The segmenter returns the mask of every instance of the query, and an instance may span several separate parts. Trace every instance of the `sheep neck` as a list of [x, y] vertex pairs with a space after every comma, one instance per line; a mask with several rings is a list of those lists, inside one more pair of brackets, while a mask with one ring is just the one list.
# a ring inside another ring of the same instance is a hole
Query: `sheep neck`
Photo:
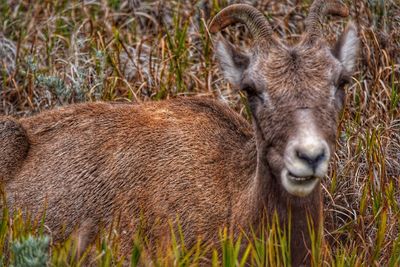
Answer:
[[[251, 138], [243, 148], [242, 154], [246, 161], [251, 162], [245, 165], [253, 170], [246, 170], [245, 173], [253, 173], [253, 177], [246, 190], [242, 194], [237, 205], [238, 215], [234, 220], [241, 225], [246, 225], [255, 229], [261, 229], [271, 224], [273, 216], [276, 212], [280, 225], [289, 225], [289, 215], [290, 213], [291, 254], [293, 267], [301, 265], [311, 246], [309, 235], [309, 222], [313, 223], [315, 232], [319, 232], [322, 225], [322, 201], [320, 185], [309, 195], [305, 197], [296, 197], [289, 194], [282, 187], [279, 182], [280, 177], [276, 177], [271, 171], [265, 158], [268, 148], [264, 143]], [[255, 155], [254, 150], [258, 153]]]

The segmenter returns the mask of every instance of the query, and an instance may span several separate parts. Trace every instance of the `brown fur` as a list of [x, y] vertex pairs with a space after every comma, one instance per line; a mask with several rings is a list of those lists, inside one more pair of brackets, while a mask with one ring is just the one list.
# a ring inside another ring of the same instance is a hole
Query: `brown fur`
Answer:
[[[306, 226], [304, 212], [306, 207], [312, 211], [319, 210], [319, 190], [309, 200], [302, 199], [294, 204], [270, 176], [254, 181], [256, 169], [256, 144], [250, 125], [234, 112], [220, 103], [206, 99], [193, 98], [135, 105], [115, 105], [104, 103], [81, 104], [43, 113], [37, 116], [19, 120], [30, 139], [30, 148], [27, 158], [5, 185], [10, 207], [28, 207], [33, 214], [40, 214], [46, 204], [46, 223], [56, 238], [63, 239], [79, 225], [85, 225], [88, 239], [94, 239], [100, 224], [111, 225], [114, 215], [122, 213], [121, 227], [126, 230], [123, 240], [124, 251], [128, 254], [130, 241], [142, 215], [150, 225], [158, 219], [162, 222], [179, 217], [186, 242], [193, 244], [200, 235], [206, 240], [215, 238], [218, 228], [225, 226], [257, 225], [263, 217], [262, 211], [266, 206], [271, 213], [275, 207], [284, 219], [289, 204], [298, 206], [293, 215], [302, 228]], [[164, 229], [153, 229], [147, 234], [150, 239], [158, 239], [170, 231], [167, 225]], [[93, 227], [91, 233], [87, 228], [88, 220]], [[21, 158], [23, 154], [15, 153], [14, 159]], [[25, 147], [25, 140], [21, 139], [21, 145]], [[10, 120], [4, 117], [3, 122]], [[65, 235], [60, 236], [65, 229]]]
[[0, 182], [5, 181], [12, 178], [19, 169], [23, 163], [27, 155], [29, 148], [29, 143], [28, 138], [24, 129], [16, 120], [10, 117], [5, 117], [0, 120]]

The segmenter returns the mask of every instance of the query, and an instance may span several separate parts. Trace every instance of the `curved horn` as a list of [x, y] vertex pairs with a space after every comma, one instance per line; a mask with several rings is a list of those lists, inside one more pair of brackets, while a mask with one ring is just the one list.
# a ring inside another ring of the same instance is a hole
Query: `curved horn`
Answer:
[[349, 11], [346, 5], [339, 0], [315, 0], [310, 8], [310, 12], [305, 22], [306, 26], [306, 30], [308, 35], [308, 40], [311, 41], [318, 39], [322, 36], [321, 23], [324, 16], [329, 15], [333, 15], [342, 17], [346, 17], [349, 15]]
[[262, 38], [268, 40], [272, 39], [273, 30], [266, 20], [263, 14], [255, 8], [249, 5], [245, 4], [234, 4], [227, 7], [222, 10], [214, 17], [209, 26], [210, 33], [215, 33], [232, 24], [239, 22], [244, 23], [248, 28], [255, 39], [258, 40]]

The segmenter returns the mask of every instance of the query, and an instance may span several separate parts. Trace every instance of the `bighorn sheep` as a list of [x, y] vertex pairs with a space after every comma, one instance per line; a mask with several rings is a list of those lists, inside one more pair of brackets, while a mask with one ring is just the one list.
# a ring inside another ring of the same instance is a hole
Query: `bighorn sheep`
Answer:
[[[30, 212], [38, 215], [46, 205], [46, 224], [59, 239], [71, 233], [75, 227], [85, 226], [89, 241], [97, 234], [96, 224], [110, 225], [115, 214], [121, 214], [121, 226], [125, 230], [123, 247], [128, 253], [130, 241], [142, 214], [150, 225], [158, 219], [163, 222], [178, 215], [186, 242], [193, 243], [200, 235], [206, 240], [214, 238], [222, 225], [238, 232], [239, 226], [258, 226], [267, 211], [267, 218], [275, 209], [282, 223], [287, 220], [287, 215], [291, 209], [292, 238], [291, 243], [293, 265], [299, 266], [306, 256], [309, 243], [306, 215], [308, 211], [317, 227], [321, 221], [322, 207], [320, 181], [327, 173], [329, 159], [334, 150], [338, 115], [343, 103], [344, 88], [354, 67], [358, 41], [355, 25], [350, 23], [332, 50], [323, 39], [319, 22], [327, 14], [347, 16], [349, 11], [340, 2], [315, 0], [306, 21], [306, 32], [298, 44], [288, 45], [278, 40], [261, 12], [246, 4], [236, 4], [223, 9], [210, 24], [210, 32], [215, 33], [234, 22], [243, 22], [254, 36], [254, 44], [248, 53], [239, 52], [221, 37], [216, 43], [216, 52], [226, 78], [236, 87], [246, 92], [252, 114], [253, 127], [225, 105], [213, 100], [197, 98], [185, 98], [135, 105], [125, 104], [91, 103], [75, 105], [16, 120], [4, 116], [0, 121], [0, 178], [4, 183], [9, 207], [27, 207]], [[149, 239], [157, 239], [170, 230], [168, 224], [161, 224], [157, 229], [146, 229]]]

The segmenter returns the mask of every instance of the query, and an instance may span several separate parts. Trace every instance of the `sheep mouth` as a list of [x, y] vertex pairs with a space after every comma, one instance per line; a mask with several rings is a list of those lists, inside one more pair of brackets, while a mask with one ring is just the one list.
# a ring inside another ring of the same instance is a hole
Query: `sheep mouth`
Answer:
[[290, 172], [288, 172], [287, 176], [290, 181], [297, 184], [304, 184], [312, 182], [316, 179], [318, 179], [318, 177], [312, 176], [308, 176], [300, 177], [302, 176], [297, 176]]
[[310, 195], [317, 186], [319, 182], [320, 178], [314, 175], [310, 176], [297, 176], [295, 175], [287, 169], [286, 168], [282, 170], [281, 177], [281, 181], [282, 185], [286, 191], [292, 195], [299, 197], [304, 197]]

